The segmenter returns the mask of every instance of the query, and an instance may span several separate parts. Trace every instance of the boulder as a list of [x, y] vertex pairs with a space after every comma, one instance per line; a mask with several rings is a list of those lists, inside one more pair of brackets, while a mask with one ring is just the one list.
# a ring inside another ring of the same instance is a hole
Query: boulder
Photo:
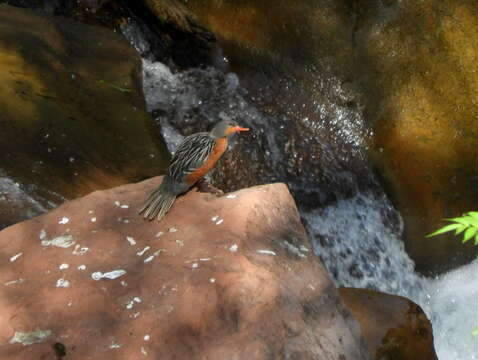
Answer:
[[436, 360], [437, 356], [434, 349], [432, 328], [430, 322], [420, 306], [408, 299], [400, 296], [387, 294], [371, 290], [351, 288], [339, 288], [340, 296], [345, 305], [349, 308], [360, 323], [361, 330], [370, 352], [378, 360], [413, 360], [417, 359], [424, 360]]
[[[4, 177], [22, 184], [32, 198], [43, 197], [46, 203], [62, 197], [73, 198], [100, 188], [106, 188], [160, 174], [163, 170], [169, 156], [162, 141], [151, 127], [151, 120], [145, 109], [141, 80], [141, 59], [124, 38], [104, 28], [76, 23], [60, 17], [42, 15], [29, 10], [0, 5], [0, 66], [3, 70], [0, 75], [2, 86], [0, 90], [0, 152], [2, 156], [0, 174]], [[10, 205], [0, 198], [0, 214], [7, 214]], [[4, 218], [0, 215], [0, 223], [13, 223], [18, 218]]]
[[442, 218], [459, 216], [464, 212], [476, 209], [478, 201], [478, 160], [476, 153], [478, 142], [478, 129], [476, 125], [478, 110], [478, 75], [476, 68], [478, 49], [478, 2], [471, 0], [458, 2], [451, 0], [440, 1], [426, 0], [418, 2], [413, 0], [395, 1], [376, 0], [363, 3], [357, 16], [357, 32], [355, 37], [358, 45], [357, 55], [360, 61], [357, 71], [367, 102], [366, 114], [373, 124], [375, 134], [372, 153], [393, 199], [404, 219], [406, 249], [417, 265], [417, 269], [426, 273], [446, 270], [473, 259], [477, 254], [471, 250], [472, 244], [465, 246], [451, 234], [431, 239], [425, 239], [425, 235], [443, 226]]
[[147, 194], [161, 183], [159, 177], [139, 183], [96, 192], [65, 204], [46, 214], [7, 228], [0, 232], [0, 252], [2, 268], [0, 275], [0, 357], [12, 360], [31, 359], [122, 359], [158, 358], [165, 359], [307, 359], [359, 360], [369, 358], [354, 319], [342, 304], [337, 291], [310, 246], [293, 200], [285, 185], [275, 184], [255, 187], [218, 197], [193, 190], [178, 199], [164, 221], [145, 222], [137, 213]]

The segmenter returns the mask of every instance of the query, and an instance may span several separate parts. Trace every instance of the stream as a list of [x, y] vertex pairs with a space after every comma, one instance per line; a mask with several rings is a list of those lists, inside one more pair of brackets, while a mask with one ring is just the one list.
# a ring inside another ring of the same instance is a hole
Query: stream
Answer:
[[[313, 244], [315, 252], [321, 259], [337, 285], [372, 289], [407, 297], [419, 304], [432, 321], [436, 351], [440, 360], [465, 360], [478, 358], [478, 345], [471, 333], [478, 324], [478, 306], [475, 301], [478, 294], [478, 281], [475, 275], [478, 268], [478, 261], [433, 279], [425, 278], [415, 272], [413, 262], [406, 253], [401, 238], [403, 230], [402, 220], [369, 168], [364, 150], [366, 137], [371, 135], [359, 110], [352, 110], [338, 103], [314, 103], [314, 118], [303, 116], [299, 127], [294, 128], [291, 124], [295, 119], [287, 114], [267, 114], [241, 85], [239, 77], [233, 73], [212, 68], [176, 72], [163, 63], [156, 62], [144, 55], [144, 50], [149, 47], [134, 28], [126, 27], [123, 32], [143, 56], [144, 89], [148, 110], [153, 114], [171, 153], [184, 136], [199, 130], [204, 131], [220, 119], [233, 119], [253, 129], [251, 134], [258, 145], [241, 149], [241, 156], [263, 162], [254, 179], [242, 179], [240, 171], [236, 174], [240, 183], [282, 181], [287, 183], [297, 201], [303, 221]], [[314, 74], [319, 78], [341, 96], [341, 83], [323, 75]], [[314, 159], [314, 149], [320, 149], [321, 160]], [[301, 146], [311, 153], [305, 158]], [[235, 140], [231, 146], [239, 146], [240, 140]], [[300, 131], [310, 134], [299, 138]], [[319, 166], [322, 171], [320, 175], [314, 172]], [[318, 132], [327, 134], [320, 138]]]

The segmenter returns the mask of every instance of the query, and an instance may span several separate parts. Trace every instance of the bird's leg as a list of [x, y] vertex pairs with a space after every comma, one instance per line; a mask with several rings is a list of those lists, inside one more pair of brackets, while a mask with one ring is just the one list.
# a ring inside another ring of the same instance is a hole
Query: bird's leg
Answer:
[[199, 191], [202, 192], [214, 194], [217, 196], [220, 196], [224, 194], [223, 191], [217, 188], [212, 185], [204, 178], [203, 178], [197, 182], [196, 185]]

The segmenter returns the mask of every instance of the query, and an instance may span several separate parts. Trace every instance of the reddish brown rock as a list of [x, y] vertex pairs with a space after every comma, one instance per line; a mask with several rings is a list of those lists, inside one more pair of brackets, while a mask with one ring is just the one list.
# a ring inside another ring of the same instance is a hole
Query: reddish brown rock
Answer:
[[370, 351], [378, 360], [413, 360], [417, 359], [424, 360], [436, 360], [437, 356], [434, 349], [432, 328], [430, 322], [421, 308], [409, 299], [399, 296], [382, 293], [370, 290], [350, 288], [339, 288], [339, 292], [343, 301], [360, 323], [362, 333]]
[[341, 303], [337, 292], [317, 258], [313, 255], [292, 198], [284, 185], [276, 184], [246, 189], [220, 198], [193, 191], [179, 199], [163, 222], [146, 222], [136, 214], [147, 193], [160, 183], [160, 177], [145, 182], [92, 193], [85, 197], [65, 204], [50, 213], [10, 227], [0, 232], [1, 263], [0, 282], [0, 358], [13, 360], [65, 358], [69, 360], [82, 359], [293, 359], [367, 359], [368, 355], [359, 335], [356, 322]]

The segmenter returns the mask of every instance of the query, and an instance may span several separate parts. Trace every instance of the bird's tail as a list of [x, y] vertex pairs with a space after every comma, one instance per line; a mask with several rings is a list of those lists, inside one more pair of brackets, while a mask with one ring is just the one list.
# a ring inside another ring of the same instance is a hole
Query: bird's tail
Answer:
[[148, 220], [153, 220], [156, 216], [158, 220], [161, 220], [171, 208], [176, 198], [176, 195], [170, 191], [168, 184], [167, 179], [165, 179], [158, 189], [157, 189], [151, 193], [139, 213], [143, 213], [143, 217]]

